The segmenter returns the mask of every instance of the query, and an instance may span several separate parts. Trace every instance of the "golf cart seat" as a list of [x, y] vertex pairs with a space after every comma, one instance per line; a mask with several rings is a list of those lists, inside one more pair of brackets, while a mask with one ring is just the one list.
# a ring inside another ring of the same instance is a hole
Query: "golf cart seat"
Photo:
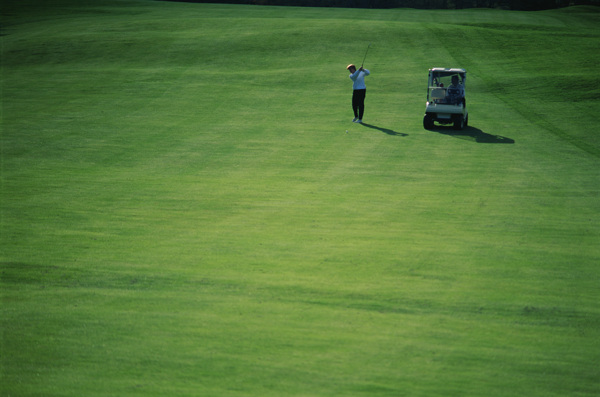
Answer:
[[437, 89], [433, 89], [431, 93], [431, 99], [436, 100], [440, 100], [446, 98], [446, 89], [442, 88], [435, 88]]

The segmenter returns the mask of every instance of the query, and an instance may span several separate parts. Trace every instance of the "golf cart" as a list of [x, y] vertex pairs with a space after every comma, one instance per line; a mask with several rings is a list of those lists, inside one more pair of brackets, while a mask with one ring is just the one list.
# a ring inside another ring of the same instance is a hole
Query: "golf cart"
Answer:
[[466, 106], [465, 94], [466, 72], [464, 69], [434, 68], [429, 70], [426, 110], [423, 123], [425, 129], [432, 129], [435, 121], [440, 124], [453, 124], [454, 129], [459, 130], [463, 129], [468, 123], [468, 112]]

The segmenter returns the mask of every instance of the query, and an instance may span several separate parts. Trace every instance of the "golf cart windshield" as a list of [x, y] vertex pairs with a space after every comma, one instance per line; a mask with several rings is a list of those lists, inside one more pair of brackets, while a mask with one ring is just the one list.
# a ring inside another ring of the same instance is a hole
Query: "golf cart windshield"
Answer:
[[[461, 69], [432, 69], [429, 74], [428, 95], [428, 102], [439, 104], [453, 104], [458, 105], [464, 101], [464, 92], [466, 80], [466, 72]], [[457, 81], [458, 85], [453, 85], [453, 78]]]

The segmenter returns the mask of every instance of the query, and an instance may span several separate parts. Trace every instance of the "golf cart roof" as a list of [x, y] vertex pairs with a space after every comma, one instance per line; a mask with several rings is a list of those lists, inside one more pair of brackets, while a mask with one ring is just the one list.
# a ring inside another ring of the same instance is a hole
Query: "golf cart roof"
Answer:
[[463, 69], [455, 68], [433, 68], [429, 70], [431, 71], [437, 72], [456, 73], [465, 73], [467, 72]]

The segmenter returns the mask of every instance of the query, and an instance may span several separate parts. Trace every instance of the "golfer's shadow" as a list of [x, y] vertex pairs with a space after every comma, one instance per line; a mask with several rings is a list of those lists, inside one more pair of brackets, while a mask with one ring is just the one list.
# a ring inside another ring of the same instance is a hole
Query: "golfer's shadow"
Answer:
[[408, 136], [408, 134], [397, 132], [390, 129], [380, 127], [366, 123], [362, 122], [361, 125], [366, 127], [369, 128], [377, 130], [389, 135], [396, 136]]
[[455, 130], [451, 127], [445, 126], [436, 126], [430, 130], [442, 134], [451, 136], [460, 139], [472, 141], [479, 143], [491, 143], [514, 144], [515, 142], [513, 139], [497, 135], [488, 134], [477, 128], [470, 126], [465, 127], [463, 130]]

